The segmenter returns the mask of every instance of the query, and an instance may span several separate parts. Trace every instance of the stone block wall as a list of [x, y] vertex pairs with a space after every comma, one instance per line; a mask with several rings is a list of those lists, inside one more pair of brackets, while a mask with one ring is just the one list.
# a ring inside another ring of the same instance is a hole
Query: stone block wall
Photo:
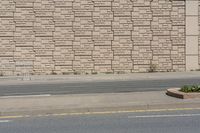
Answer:
[[0, 73], [4, 75], [40, 74], [57, 74], [80, 73], [110, 73], [133, 72], [164, 71], [186, 71], [186, 33], [185, 28], [186, 24], [185, 19], [185, 0], [0, 0]]

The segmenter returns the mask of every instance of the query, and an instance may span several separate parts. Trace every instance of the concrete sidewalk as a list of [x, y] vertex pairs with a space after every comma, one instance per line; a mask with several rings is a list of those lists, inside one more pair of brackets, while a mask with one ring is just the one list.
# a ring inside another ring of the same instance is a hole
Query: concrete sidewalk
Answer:
[[158, 73], [140, 73], [120, 74], [107, 74], [87, 75], [36, 75], [16, 76], [4, 76], [0, 77], [0, 85], [4, 85], [11, 84], [15, 85], [16, 84], [30, 84], [55, 83], [67, 83], [86, 82], [93, 82], [118, 81], [137, 80], [146, 80], [171, 79], [179, 79], [196, 78], [200, 78], [200, 71], [194, 71], [192, 72], [178, 72]]
[[74, 95], [46, 96], [40, 96], [34, 97], [36, 96], [13, 97], [0, 97], [0, 109], [1, 117], [5, 116], [28, 115], [44, 115], [48, 114], [71, 113], [83, 113], [113, 111], [141, 110], [162, 109], [166, 109], [189, 108], [200, 108], [200, 99], [195, 99], [185, 100], [173, 98], [168, 96], [162, 91], [158, 92], [138, 92], [132, 93], [102, 94], [88, 94]]

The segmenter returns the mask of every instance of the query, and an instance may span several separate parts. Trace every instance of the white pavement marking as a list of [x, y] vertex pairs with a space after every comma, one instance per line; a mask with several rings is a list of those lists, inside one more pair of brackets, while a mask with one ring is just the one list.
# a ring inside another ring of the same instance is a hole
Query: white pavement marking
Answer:
[[7, 98], [20, 98], [33, 97], [48, 97], [52, 95], [50, 94], [46, 94], [42, 95], [27, 95], [13, 96], [1, 96], [0, 98], [6, 99]]
[[128, 116], [128, 118], [160, 118], [173, 117], [187, 117], [200, 116], [200, 114], [179, 114], [175, 115], [151, 115], [137, 116]]
[[11, 120], [0, 120], [0, 123], [7, 123], [11, 122]]

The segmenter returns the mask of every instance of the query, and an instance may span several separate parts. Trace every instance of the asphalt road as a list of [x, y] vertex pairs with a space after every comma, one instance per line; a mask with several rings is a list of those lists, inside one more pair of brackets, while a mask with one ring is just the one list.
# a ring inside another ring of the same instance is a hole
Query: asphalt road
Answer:
[[166, 90], [167, 88], [174, 87], [179, 87], [188, 84], [196, 84], [200, 82], [200, 78], [190, 78], [186, 79], [168, 79], [162, 80], [164, 79], [158, 80], [139, 80], [119, 81], [99, 82], [91, 82], [71, 83], [51, 83], [51, 81], [48, 82], [50, 83], [42, 84], [34, 84], [14, 85], [0, 85], [0, 96], [6, 96], [27, 95], [38, 95], [49, 94], [53, 95], [68, 94], [79, 94], [100, 93], [117, 93], [126, 92], [157, 91]]
[[198, 133], [200, 130], [200, 111], [194, 110], [192, 111], [183, 111], [169, 112], [135, 113], [115, 114], [105, 115], [107, 114], [97, 115], [91, 115], [73, 116], [51, 117], [26, 118], [21, 119], [0, 120], [0, 132], [5, 133]]

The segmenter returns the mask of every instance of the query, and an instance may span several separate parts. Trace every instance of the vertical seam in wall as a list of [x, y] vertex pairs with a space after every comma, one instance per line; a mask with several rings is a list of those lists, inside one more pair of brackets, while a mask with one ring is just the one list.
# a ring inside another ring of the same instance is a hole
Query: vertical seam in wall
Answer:
[[186, 41], [186, 36], [187, 38], [186, 31], [186, 16], [187, 18], [186, 11], [186, 0], [185, 1], [185, 39], [184, 37], [185, 43], [185, 70], [187, 70], [187, 66], [186, 57], [187, 56], [186, 53], [186, 44], [187, 46]]
[[113, 45], [114, 35], [113, 28], [112, 24], [113, 26], [114, 16], [113, 5], [113, 1], [115, 0], [112, 0], [111, 3], [111, 10], [113, 14], [112, 18], [113, 16], [113, 19], [111, 21], [111, 31], [113, 32], [112, 36], [113, 34], [113, 39], [111, 41], [111, 49], [113, 56], [112, 60], [111, 61], [111, 69], [113, 72], [114, 74], [115, 71], [113, 67], [114, 55]]
[[200, 36], [200, 27], [199, 23], [200, 13], [199, 15], [200, 9], [200, 1], [198, 1], [198, 29], [199, 33], [198, 38], [198, 59], [199, 69], [200, 67], [200, 46], [199, 42]]
[[133, 30], [134, 28], [133, 22], [133, 18], [134, 4], [132, 0], [131, 3], [132, 1], [132, 5], [131, 18], [132, 26], [131, 33], [131, 37], [130, 37], [132, 44], [131, 55], [132, 67], [131, 72], [135, 71], [134, 70], [134, 62], [133, 57], [134, 43], [132, 37]]
[[169, 31], [170, 33], [170, 39], [171, 43], [170, 56], [171, 66], [171, 70], [169, 71], [173, 71], [173, 63], [172, 56], [173, 44], [172, 37], [173, 23], [172, 18], [173, 4], [171, 0], [170, 0], [171, 6], [170, 16], [171, 26], [171, 30]]
[[[92, 73], [95, 72], [96, 72], [95, 67], [96, 66], [95, 63], [94, 55], [95, 47], [96, 47], [95, 44], [95, 40], [93, 39], [95, 28], [94, 14], [92, 14], [92, 16], [93, 27], [92, 36], [93, 48], [92, 55], [93, 65], [93, 69]], [[94, 6], [93, 9], [94, 13], [95, 11], [95, 3], [96, 2], [92, 1]]]
[[16, 63], [15, 58], [16, 44], [15, 38], [16, 26], [15, 18], [14, 15], [15, 17], [16, 7], [16, 2], [14, 1], [13, 0], [15, 7], [14, 11], [15, 10], [13, 13], [13, 19], [15, 26], [14, 25], [13, 38], [14, 46], [13, 57], [14, 67], [13, 65], [14, 69], [13, 67], [14, 71], [13, 69], [13, 75], [16, 70]]
[[73, 34], [72, 47], [73, 54], [72, 67], [71, 65], [73, 73], [75, 72], [74, 66], [75, 56], [74, 44], [75, 40], [75, 33], [74, 28], [75, 16], [74, 5], [74, 1], [72, 1], [72, 9], [73, 15], [72, 28]]
[[151, 54], [152, 57], [151, 57], [149, 69], [150, 69], [151, 66], [153, 62], [153, 51], [152, 47], [153, 35], [152, 25], [153, 17], [152, 5], [152, 1], [154, 0], [151, 0], [150, 3], [150, 8], [152, 16], [151, 20], [150, 21], [150, 27], [152, 36], [152, 40], [150, 40], [150, 44]]
[[55, 70], [51, 71], [54, 73], [56, 70], [56, 64], [55, 66], [56, 62], [54, 59], [54, 55], [56, 48], [54, 37], [56, 29], [54, 17], [56, 9], [55, 5], [55, 1], [53, 1], [54, 5], [53, 19], [54, 26], [54, 30], [52, 34], [52, 39], [54, 46], [54, 48], [52, 54], [53, 67], [54, 65], [53, 69]]

